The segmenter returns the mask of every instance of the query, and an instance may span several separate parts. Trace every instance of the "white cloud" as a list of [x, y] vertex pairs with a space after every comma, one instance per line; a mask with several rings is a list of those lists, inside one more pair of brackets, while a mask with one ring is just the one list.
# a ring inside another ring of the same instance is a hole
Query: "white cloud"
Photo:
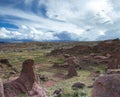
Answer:
[[3, 39], [9, 39], [13, 38], [16, 39], [14, 38], [20, 39], [22, 35], [20, 32], [14, 31], [10, 31], [3, 27], [1, 28], [0, 29], [0, 38]]
[[44, 32], [37, 30], [36, 29], [32, 27], [30, 28], [26, 26], [22, 25], [20, 29], [16, 31], [10, 31], [5, 28], [1, 28], [0, 31], [0, 38], [3, 39], [16, 39], [20, 40], [25, 39], [38, 41], [42, 41], [47, 40], [47, 41], [55, 39], [53, 40], [60, 40], [55, 36], [54, 35], [54, 34], [50, 32]]
[[[0, 9], [0, 16], [7, 16], [5, 15], [16, 17], [21, 19], [23, 20], [7, 18], [6, 20], [20, 27], [16, 31], [12, 31], [8, 29], [2, 28], [0, 30], [0, 38], [13, 38], [24, 39], [43, 40], [60, 40], [60, 38], [56, 36], [64, 32], [65, 33], [69, 34], [71, 40], [80, 40], [84, 39], [89, 40], [95, 40], [99, 38], [101, 36], [105, 35], [105, 31], [108, 31], [108, 29], [119, 29], [120, 24], [116, 22], [118, 22], [120, 12], [118, 9], [116, 12], [116, 9], [115, 4], [118, 6], [116, 2], [114, 3], [111, 3], [115, 1], [111, 0], [75, 0], [29, 0], [25, 0], [24, 3], [27, 10], [28, 5], [29, 7], [29, 11], [24, 11], [20, 9], [16, 9], [12, 7], [5, 7], [1, 6]], [[38, 9], [33, 9], [38, 12], [40, 11], [39, 9], [41, 5], [44, 5], [46, 9], [46, 16], [49, 18], [46, 18], [33, 12], [30, 9], [33, 5], [31, 4], [35, 1], [39, 3], [36, 5]], [[116, 23], [119, 24], [116, 26], [115, 22]]]

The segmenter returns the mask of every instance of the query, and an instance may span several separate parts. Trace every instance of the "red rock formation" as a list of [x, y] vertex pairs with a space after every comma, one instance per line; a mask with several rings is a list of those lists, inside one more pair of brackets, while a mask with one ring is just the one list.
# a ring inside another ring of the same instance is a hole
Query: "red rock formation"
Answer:
[[3, 68], [2, 64], [0, 64], [0, 68]]
[[38, 82], [39, 82], [36, 76], [35, 75], [33, 67], [34, 63], [34, 61], [30, 59], [29, 59], [25, 61], [24, 61], [22, 65], [22, 70], [20, 75], [17, 79], [9, 81], [8, 82], [4, 84], [4, 92], [7, 97], [18, 97], [16, 96], [22, 94], [26, 93], [30, 96], [28, 97], [46, 97], [45, 92], [42, 88], [43, 87], [40, 87]]
[[70, 77], [77, 76], [78, 75], [74, 65], [72, 64], [70, 64], [68, 69], [68, 73], [67, 76]]
[[4, 93], [3, 84], [2, 80], [0, 78], [0, 97], [4, 97]]
[[46, 93], [44, 89], [42, 87], [41, 88], [37, 82], [34, 82], [32, 89], [29, 91], [28, 92], [29, 97], [46, 97]]
[[100, 76], [94, 83], [93, 87], [92, 96], [90, 97], [120, 97], [120, 74], [112, 74], [108, 75]]
[[69, 65], [68, 69], [68, 73], [67, 76], [70, 77], [77, 76], [77, 72], [75, 68], [76, 62], [75, 64], [75, 60], [76, 58], [71, 56], [67, 54], [67, 56], [65, 53], [64, 58], [65, 56], [65, 62]]
[[120, 67], [120, 48], [116, 49], [111, 58], [108, 64], [108, 69], [119, 69]]
[[22, 66], [22, 70], [19, 78], [25, 85], [25, 88], [26, 86], [29, 91], [31, 89], [33, 84], [35, 80], [35, 74], [33, 69], [34, 61], [30, 59], [25, 61], [24, 61]]

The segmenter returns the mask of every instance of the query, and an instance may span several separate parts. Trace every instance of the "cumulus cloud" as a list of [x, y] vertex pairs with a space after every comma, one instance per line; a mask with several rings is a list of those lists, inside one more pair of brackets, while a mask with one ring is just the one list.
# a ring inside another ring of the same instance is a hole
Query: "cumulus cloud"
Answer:
[[[119, 25], [120, 25], [118, 21], [120, 12], [119, 9], [119, 0], [90, 0], [76, 0], [78, 1], [72, 0], [24, 0], [11, 2], [7, 3], [7, 1], [1, 0], [0, 15], [5, 22], [14, 24], [14, 25], [18, 26], [18, 29], [13, 29], [15, 28], [9, 29], [2, 27], [0, 30], [0, 38], [8, 39], [14, 39], [12, 38], [19, 39], [28, 39], [38, 41], [60, 40], [68, 40], [83, 41], [81, 40], [87, 41], [107, 39], [112, 37], [113, 38], [120, 37], [119, 35], [118, 37], [119, 31], [117, 30], [120, 30]], [[113, 35], [113, 33], [117, 33], [114, 36]]]
[[0, 31], [0, 35], [1, 39], [14, 39], [19, 40], [23, 40], [27, 39], [25, 40], [29, 39], [27, 40], [41, 41], [45, 41], [54, 40], [52, 39], [57, 40], [59, 39], [55, 36], [54, 35], [53, 33], [49, 32], [45, 32], [39, 31], [32, 27], [29, 28], [29, 27], [23, 25], [16, 31], [12, 30], [14, 31], [10, 31], [5, 28], [1, 28]]

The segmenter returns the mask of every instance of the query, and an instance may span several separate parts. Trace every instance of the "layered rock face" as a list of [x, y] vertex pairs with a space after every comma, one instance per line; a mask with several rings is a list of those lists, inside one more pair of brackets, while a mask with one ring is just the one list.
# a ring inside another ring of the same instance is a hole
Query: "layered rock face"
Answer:
[[108, 69], [120, 69], [120, 48], [117, 48], [114, 52], [111, 58], [111, 59], [108, 64]]
[[120, 56], [120, 50], [118, 47], [112, 54], [111, 58], [110, 56], [109, 62], [107, 66], [107, 70], [105, 75], [98, 77], [98, 78], [94, 83], [93, 87], [92, 96], [90, 97], [120, 97], [120, 58], [119, 60]]
[[4, 97], [4, 92], [2, 79], [0, 79], [0, 97]]
[[67, 54], [67, 57], [65, 57], [65, 62], [69, 65], [68, 69], [68, 73], [67, 76], [70, 77], [77, 76], [78, 75], [75, 67], [76, 63], [75, 62], [75, 57], [69, 56]]
[[44, 90], [40, 85], [39, 83], [39, 79], [37, 79], [36, 74], [35, 76], [33, 65], [34, 65], [34, 61], [31, 59], [27, 59], [29, 60], [24, 61], [22, 65], [22, 70], [20, 76], [17, 78], [9, 81], [4, 84], [4, 92], [5, 96], [10, 97], [17, 97], [17, 96], [22, 94], [26, 94], [30, 97], [46, 97], [46, 94]]
[[68, 69], [68, 73], [67, 76], [70, 77], [77, 76], [78, 75], [74, 65], [72, 64], [71, 64]]
[[92, 96], [90, 97], [120, 97], [120, 74], [112, 74], [108, 75], [100, 76], [94, 83], [93, 87]]

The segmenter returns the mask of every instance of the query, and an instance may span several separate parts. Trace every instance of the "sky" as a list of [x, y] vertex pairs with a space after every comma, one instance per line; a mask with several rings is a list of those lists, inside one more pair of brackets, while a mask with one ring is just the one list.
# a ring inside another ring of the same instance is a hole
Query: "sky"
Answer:
[[0, 0], [0, 41], [14, 41], [18, 42], [31, 41], [94, 41], [111, 39], [120, 38], [120, 1], [118, 0]]

